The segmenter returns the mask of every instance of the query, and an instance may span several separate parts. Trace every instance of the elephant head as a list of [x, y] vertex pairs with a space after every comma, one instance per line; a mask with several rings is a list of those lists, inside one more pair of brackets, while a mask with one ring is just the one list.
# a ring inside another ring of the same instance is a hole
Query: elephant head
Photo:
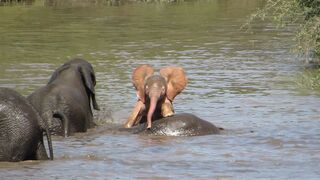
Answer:
[[210, 122], [200, 118], [194, 114], [186, 113], [177, 113], [172, 116], [161, 118], [153, 121], [152, 126], [149, 131], [145, 131], [145, 126], [144, 122], [129, 129], [127, 128], [119, 128], [120, 131], [125, 132], [129, 132], [135, 134], [143, 134], [157, 136], [198, 136], [216, 134], [220, 134], [224, 129], [224, 128], [216, 126]]
[[159, 75], [154, 73], [154, 69], [149, 65], [141, 65], [135, 69], [132, 75], [132, 81], [137, 93], [138, 101], [136, 105], [125, 126], [128, 128], [137, 123], [146, 112], [147, 114], [147, 128], [151, 128], [151, 123], [154, 116], [158, 118], [170, 116], [174, 114], [172, 102], [177, 95], [186, 87], [187, 83], [187, 79], [184, 70], [180, 67], [170, 67], [162, 68]]
[[94, 71], [92, 65], [86, 61], [82, 59], [73, 59], [64, 64], [56, 70], [55, 71], [52, 75], [48, 83], [49, 84], [51, 83], [58, 78], [61, 73], [62, 72], [66, 70], [71, 68], [75, 68], [80, 74], [82, 82], [84, 85], [86, 89], [87, 93], [89, 97], [92, 101], [92, 105], [94, 109], [99, 110], [101, 110], [100, 109], [96, 101], [95, 95], [95, 91], [96, 79]]

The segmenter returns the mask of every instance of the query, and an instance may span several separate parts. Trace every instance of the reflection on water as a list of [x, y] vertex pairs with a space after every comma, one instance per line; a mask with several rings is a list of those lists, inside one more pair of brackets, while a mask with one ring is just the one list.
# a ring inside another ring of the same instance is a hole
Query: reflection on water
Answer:
[[[26, 96], [46, 83], [53, 70], [72, 57], [82, 57], [90, 61], [95, 69], [97, 77], [97, 97], [103, 112], [95, 112], [101, 126], [86, 133], [67, 138], [54, 137], [54, 147], [55, 161], [38, 162], [0, 163], [0, 176], [6, 179], [37, 179], [44, 176], [50, 179], [103, 179], [107, 178], [116, 179], [175, 179], [187, 177], [191, 179], [315, 179], [319, 178], [319, 141], [320, 113], [319, 106], [320, 98], [311, 92], [300, 95], [293, 79], [302, 67], [295, 56], [290, 53], [292, 35], [290, 31], [283, 32], [275, 29], [272, 25], [260, 22], [253, 26], [253, 33], [247, 33], [239, 30], [246, 17], [263, 2], [257, 0], [191, 1], [176, 3], [131, 3], [120, 6], [91, 5], [79, 6], [46, 6], [44, 1], [36, 1], [31, 6], [8, 6], [0, 7], [0, 87], [12, 87]], [[124, 122], [135, 101], [135, 93], [130, 81], [132, 70], [137, 66], [144, 63], [152, 64], [157, 70], [164, 66], [175, 65], [184, 67], [190, 81], [185, 91], [177, 97], [174, 103], [177, 112], [189, 112], [227, 129], [222, 135], [194, 137], [155, 137], [134, 135], [114, 130]]]

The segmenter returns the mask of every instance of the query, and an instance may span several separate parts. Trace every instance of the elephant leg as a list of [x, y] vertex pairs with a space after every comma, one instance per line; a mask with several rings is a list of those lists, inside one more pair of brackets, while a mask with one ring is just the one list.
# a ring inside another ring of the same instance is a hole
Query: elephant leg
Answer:
[[70, 132], [69, 121], [68, 117], [62, 112], [58, 111], [53, 113], [53, 117], [51, 118], [57, 118], [61, 120], [62, 124], [63, 127], [60, 129], [63, 129], [63, 133], [64, 137], [68, 137], [68, 136]]
[[89, 118], [89, 124], [88, 122], [89, 126], [88, 127], [89, 129], [94, 127], [98, 125], [93, 121], [93, 117], [91, 114]]
[[168, 98], [165, 98], [165, 100], [162, 104], [161, 109], [161, 113], [163, 117], [168, 117], [173, 115], [174, 113], [174, 111], [172, 103]]
[[132, 112], [128, 118], [128, 119], [124, 126], [126, 128], [130, 128], [134, 125], [138, 123], [139, 123], [140, 119], [141, 120], [143, 112], [144, 112], [146, 108], [145, 109], [145, 104], [141, 101], [139, 100], [136, 104], [133, 110], [132, 111]]
[[38, 160], [47, 160], [48, 158], [45, 147], [43, 141], [39, 141], [39, 143], [38, 143], [35, 155], [36, 156], [35, 159]]

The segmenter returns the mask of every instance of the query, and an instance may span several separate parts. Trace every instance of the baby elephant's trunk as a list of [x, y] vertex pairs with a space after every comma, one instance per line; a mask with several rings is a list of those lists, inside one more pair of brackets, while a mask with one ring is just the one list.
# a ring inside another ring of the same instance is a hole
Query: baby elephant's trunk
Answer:
[[156, 96], [152, 96], [150, 99], [150, 105], [147, 116], [147, 128], [151, 128], [152, 124], [151, 126], [152, 122], [152, 118], [155, 111], [158, 100], [158, 97]]

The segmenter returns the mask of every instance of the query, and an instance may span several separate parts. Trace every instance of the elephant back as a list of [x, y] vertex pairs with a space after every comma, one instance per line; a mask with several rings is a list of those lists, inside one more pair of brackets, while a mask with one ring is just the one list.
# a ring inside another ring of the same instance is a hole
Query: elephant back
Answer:
[[166, 117], [153, 122], [153, 127], [150, 132], [154, 135], [176, 136], [197, 136], [214, 134], [218, 134], [220, 133], [220, 129], [213, 124], [194, 115], [189, 113], [183, 113], [179, 114], [176, 114], [172, 116]]
[[209, 122], [189, 113], [179, 113], [181, 114], [176, 114], [172, 116], [167, 117], [158, 119], [154, 121], [150, 130], [146, 130], [146, 124], [144, 123], [140, 124], [126, 131], [128, 131], [135, 134], [143, 134], [159, 136], [198, 136], [216, 134], [220, 134], [220, 130], [222, 129]]

